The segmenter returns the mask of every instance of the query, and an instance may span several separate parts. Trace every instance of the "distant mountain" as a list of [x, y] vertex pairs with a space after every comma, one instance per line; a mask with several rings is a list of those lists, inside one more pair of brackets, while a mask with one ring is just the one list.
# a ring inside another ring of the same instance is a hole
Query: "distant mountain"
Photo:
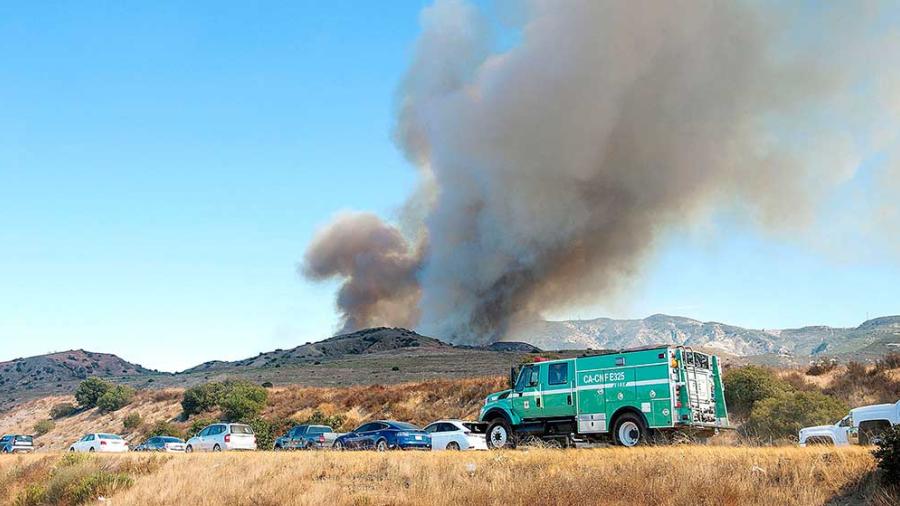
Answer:
[[835, 328], [824, 326], [812, 326], [795, 329], [767, 330], [749, 329], [717, 322], [704, 322], [682, 317], [657, 314], [643, 319], [623, 320], [600, 318], [589, 320], [551, 321], [538, 322], [520, 329], [510, 339], [524, 341], [546, 350], [573, 349], [615, 349], [663, 343], [669, 343], [721, 351], [738, 356], [779, 355], [799, 358], [819, 355], [840, 356], [858, 355], [861, 360], [882, 354], [890, 349], [892, 344], [900, 344], [900, 316], [888, 316], [869, 320], [854, 328]]
[[407, 349], [430, 349], [451, 348], [452, 346], [436, 339], [420, 335], [408, 329], [378, 327], [336, 336], [318, 342], [310, 343], [286, 350], [280, 349], [260, 354], [254, 357], [232, 362], [214, 361], [204, 363], [183, 372], [185, 373], [212, 371], [225, 368], [242, 367], [252, 368], [279, 365], [306, 364], [344, 358], [355, 355], [361, 355], [395, 351]]

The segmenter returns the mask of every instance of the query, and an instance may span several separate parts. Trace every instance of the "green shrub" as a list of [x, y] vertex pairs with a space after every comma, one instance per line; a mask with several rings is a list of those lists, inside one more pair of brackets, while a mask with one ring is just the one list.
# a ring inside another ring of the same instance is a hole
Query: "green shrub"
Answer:
[[219, 403], [219, 407], [222, 409], [224, 417], [228, 420], [233, 421], [245, 421], [257, 418], [265, 407], [268, 397], [268, 393], [266, 389], [246, 382], [235, 382], [228, 385]]
[[123, 422], [123, 426], [126, 431], [130, 431], [140, 427], [142, 423], [142, 419], [139, 413], [133, 412], [126, 416]]
[[326, 415], [319, 410], [315, 410], [308, 418], [300, 423], [303, 425], [324, 425], [329, 426], [336, 430], [343, 426], [345, 420], [344, 416], [338, 414], [330, 416]]
[[135, 391], [132, 387], [121, 385], [115, 385], [100, 397], [97, 401], [96, 405], [102, 412], [112, 412], [127, 406], [133, 398]]
[[761, 400], [773, 397], [791, 390], [787, 384], [775, 376], [772, 370], [755, 365], [729, 369], [724, 376], [724, 383], [726, 403], [730, 413], [742, 418], [747, 416], [751, 411], [755, 403]]
[[804, 427], [833, 423], [845, 416], [849, 412], [849, 407], [841, 401], [819, 392], [812, 391], [783, 392], [774, 397], [766, 398], [755, 402], [748, 421], [743, 430], [746, 433], [766, 439], [774, 440], [788, 438], [796, 438], [800, 429]]
[[224, 390], [224, 384], [219, 382], [211, 382], [186, 389], [183, 395], [181, 404], [184, 413], [189, 416], [212, 410], [217, 406]]
[[81, 382], [77, 388], [75, 394], [76, 402], [83, 408], [91, 408], [96, 407], [99, 399], [115, 386], [111, 383], [95, 377], [91, 377]]
[[872, 452], [877, 461], [878, 468], [882, 471], [882, 480], [885, 484], [892, 485], [900, 484], [900, 426], [895, 426], [883, 433], [877, 444], [877, 449]]
[[[185, 434], [183, 430], [170, 422], [162, 420], [153, 424], [145, 434], [146, 437], [161, 436], [171, 436], [185, 439]], [[198, 431], [202, 429], [201, 427]]]
[[50, 415], [52, 419], [58, 419], [67, 417], [72, 415], [77, 412], [77, 408], [73, 404], [69, 403], [59, 403], [52, 406], [50, 411]]
[[55, 423], [49, 419], [38, 421], [33, 427], [34, 435], [38, 437], [43, 435], [49, 432], [55, 428]]
[[196, 418], [192, 423], [188, 430], [188, 437], [194, 436], [207, 426], [216, 422], [217, 420], [210, 418]]

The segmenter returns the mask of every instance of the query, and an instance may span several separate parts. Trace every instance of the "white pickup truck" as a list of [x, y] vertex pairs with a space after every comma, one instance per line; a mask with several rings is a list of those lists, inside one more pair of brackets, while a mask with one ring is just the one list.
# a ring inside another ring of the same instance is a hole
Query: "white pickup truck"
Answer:
[[832, 425], [815, 426], [801, 429], [799, 433], [799, 442], [800, 446], [819, 444], [842, 446], [853, 444], [867, 445], [872, 444], [874, 439], [884, 431], [894, 425], [900, 425], [900, 401], [893, 404], [881, 404], [861, 407], [852, 409], [848, 415]]

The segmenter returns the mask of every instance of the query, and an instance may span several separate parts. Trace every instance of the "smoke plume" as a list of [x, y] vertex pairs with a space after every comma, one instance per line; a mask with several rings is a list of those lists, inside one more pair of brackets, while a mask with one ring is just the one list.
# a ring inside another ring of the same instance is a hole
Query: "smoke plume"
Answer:
[[486, 343], [503, 337], [511, 324], [539, 317], [542, 312], [601, 297], [637, 271], [662, 232], [724, 210], [734, 211], [767, 230], [804, 230], [816, 225], [818, 205], [854, 176], [861, 162], [896, 139], [898, 120], [898, 89], [897, 73], [881, 73], [900, 64], [896, 31], [872, 29], [884, 9], [877, 1], [843, 14], [840, 7], [781, 5], [756, 2], [537, 0], [515, 5], [519, 12], [500, 11], [501, 18], [521, 21], [499, 29], [519, 37], [509, 50], [499, 50], [494, 28], [478, 9], [461, 0], [439, 0], [421, 14], [422, 32], [410, 67], [400, 87], [395, 139], [423, 178], [422, 188], [413, 198], [415, 238], [369, 214], [340, 216], [317, 237], [305, 255], [304, 272], [313, 279], [344, 279], [337, 301], [347, 330], [374, 324], [414, 325], [432, 335], [464, 343]]

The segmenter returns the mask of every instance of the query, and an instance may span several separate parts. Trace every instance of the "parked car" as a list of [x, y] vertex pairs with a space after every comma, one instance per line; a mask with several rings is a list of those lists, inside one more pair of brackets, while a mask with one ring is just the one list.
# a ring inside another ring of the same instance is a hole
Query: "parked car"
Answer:
[[186, 442], [185, 451], [189, 453], [195, 451], [208, 451], [257, 450], [255, 435], [251, 427], [245, 424], [235, 423], [216, 423], [208, 426]]
[[476, 422], [470, 422], [458, 420], [439, 420], [425, 427], [424, 431], [430, 434], [432, 450], [436, 451], [445, 450], [467, 450], [472, 449], [487, 450], [486, 433], [487, 424]]
[[168, 436], [155, 436], [148, 439], [133, 449], [135, 451], [166, 452], [185, 452], [185, 441], [179, 438]]
[[33, 440], [33, 436], [27, 435], [8, 434], [1, 437], [0, 440], [0, 453], [30, 453], [34, 451]]
[[385, 451], [391, 449], [412, 449], [431, 450], [431, 439], [430, 435], [414, 425], [403, 422], [383, 420], [366, 423], [349, 433], [336, 437], [333, 448], [339, 450], [372, 449], [379, 451]]
[[305, 450], [331, 448], [339, 435], [333, 431], [332, 427], [321, 425], [297, 425], [275, 441], [274, 446], [274, 450], [296, 450], [301, 449]]
[[880, 434], [894, 425], [900, 425], [900, 401], [892, 404], [882, 404], [866, 406], [851, 409], [849, 414], [834, 424], [802, 428], [799, 433], [799, 442], [800, 446], [819, 444], [842, 446], [853, 444], [869, 445], [875, 443]]
[[122, 437], [114, 434], [100, 433], [91, 433], [86, 435], [78, 441], [72, 444], [69, 448], [70, 452], [126, 452], [130, 449]]

